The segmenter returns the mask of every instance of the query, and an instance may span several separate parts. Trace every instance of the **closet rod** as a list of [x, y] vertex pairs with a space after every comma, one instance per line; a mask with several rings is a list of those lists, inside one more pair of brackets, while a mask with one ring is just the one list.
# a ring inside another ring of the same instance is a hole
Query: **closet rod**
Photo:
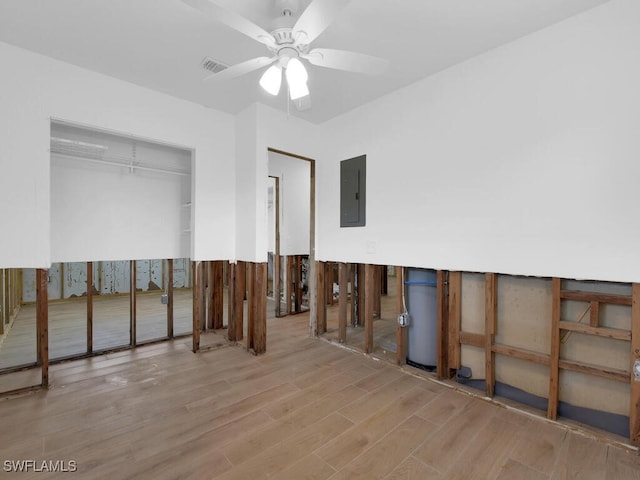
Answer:
[[169, 170], [151, 167], [115, 162], [107, 160], [94, 159], [85, 157], [79, 157], [71, 155], [60, 153], [54, 152], [50, 153], [58, 157], [102, 164], [127, 168], [143, 170], [176, 175], [185, 176], [190, 176], [190, 173]]

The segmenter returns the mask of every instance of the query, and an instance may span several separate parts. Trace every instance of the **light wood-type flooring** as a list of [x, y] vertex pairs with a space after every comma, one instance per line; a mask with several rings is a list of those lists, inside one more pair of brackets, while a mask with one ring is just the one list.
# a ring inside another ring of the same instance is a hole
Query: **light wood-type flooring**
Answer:
[[[239, 344], [193, 354], [189, 339], [181, 339], [51, 366], [51, 389], [0, 400], [0, 443], [3, 469], [6, 460], [77, 461], [78, 473], [50, 475], [36, 472], [5, 475], [9, 478], [155, 479], [376, 479], [611, 479], [640, 478], [640, 456], [627, 449], [583, 435], [578, 431], [496, 405], [445, 386], [409, 367], [402, 368], [309, 336], [308, 314], [268, 320], [266, 355], [252, 356]], [[206, 333], [208, 337], [224, 338], [221, 333]]]

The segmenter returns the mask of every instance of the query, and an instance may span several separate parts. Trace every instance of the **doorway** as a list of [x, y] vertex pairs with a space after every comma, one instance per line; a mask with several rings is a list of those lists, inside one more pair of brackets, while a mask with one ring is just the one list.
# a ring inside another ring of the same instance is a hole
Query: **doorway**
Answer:
[[268, 148], [268, 168], [269, 180], [268, 184], [269, 254], [269, 273], [271, 297], [274, 305], [274, 316], [279, 317], [310, 311], [310, 326], [312, 335], [316, 334], [315, 293], [315, 160], [291, 153]]

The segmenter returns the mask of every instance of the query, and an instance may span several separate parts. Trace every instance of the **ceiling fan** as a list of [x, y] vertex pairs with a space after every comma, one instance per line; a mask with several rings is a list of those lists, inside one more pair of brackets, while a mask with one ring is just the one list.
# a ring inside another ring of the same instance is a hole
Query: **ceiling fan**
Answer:
[[307, 85], [308, 75], [301, 58], [316, 66], [367, 74], [382, 74], [388, 66], [387, 60], [372, 56], [349, 51], [323, 48], [311, 48], [310, 44], [328, 27], [350, 0], [312, 0], [306, 9], [297, 16], [299, 0], [275, 0], [275, 5], [280, 14], [274, 21], [270, 32], [244, 17], [210, 0], [181, 0], [186, 4], [204, 14], [212, 20], [220, 22], [265, 45], [271, 55], [254, 58], [237, 64], [205, 78], [205, 80], [228, 80], [271, 65], [262, 75], [259, 83], [264, 90], [274, 96], [279, 94], [284, 71], [290, 97], [299, 109], [308, 108], [309, 89]]

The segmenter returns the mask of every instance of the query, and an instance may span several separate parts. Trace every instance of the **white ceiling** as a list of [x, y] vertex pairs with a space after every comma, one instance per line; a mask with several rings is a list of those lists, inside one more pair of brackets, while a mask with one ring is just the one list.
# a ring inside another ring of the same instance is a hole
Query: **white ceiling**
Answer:
[[[204, 57], [208, 56], [231, 65], [267, 53], [266, 47], [223, 25], [215, 23], [179, 0], [0, 0], [0, 40], [73, 64], [181, 98], [231, 113], [237, 113], [252, 103], [261, 102], [283, 110], [287, 109], [286, 94], [271, 98], [257, 85], [262, 69], [221, 85], [202, 82], [207, 73], [199, 67]], [[389, 59], [391, 67], [385, 75], [375, 77], [315, 67], [309, 68], [312, 109], [299, 113], [291, 106], [291, 113], [316, 123], [324, 121], [385, 94], [479, 54], [604, 3], [609, 0], [353, 0], [347, 3], [339, 17], [311, 46], [351, 50]], [[216, 0], [220, 4], [247, 17], [267, 30], [274, 15], [274, 0]], [[310, 0], [301, 0], [302, 7], [307, 6]]]

